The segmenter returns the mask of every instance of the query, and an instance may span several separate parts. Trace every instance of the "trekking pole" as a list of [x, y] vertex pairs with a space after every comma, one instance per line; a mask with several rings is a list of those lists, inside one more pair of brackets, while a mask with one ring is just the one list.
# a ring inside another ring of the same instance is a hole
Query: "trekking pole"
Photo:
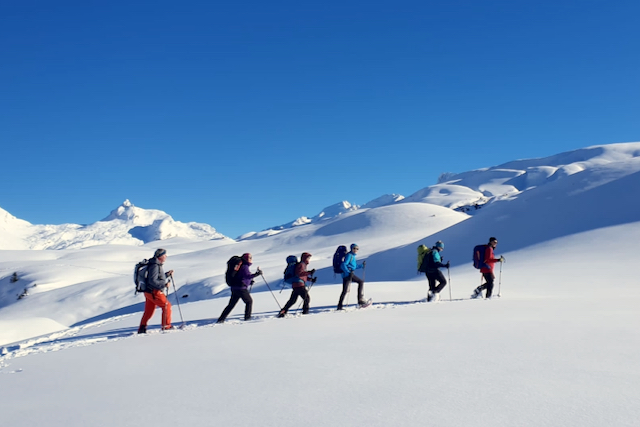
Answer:
[[282, 306], [279, 303], [277, 299], [274, 294], [265, 278], [264, 278], [263, 274], [260, 274], [263, 279], [265, 283], [269, 289], [272, 295], [280, 309], [281, 310], [282, 310]]
[[179, 312], [181, 319], [182, 324], [181, 327], [184, 327], [185, 324], [184, 319], [182, 314], [178, 296], [177, 293], [177, 292], [173, 275], [171, 275], [170, 277], [174, 289], [174, 293]]
[[452, 297], [451, 282], [450, 270], [448, 266], [447, 268], [448, 272], [449, 285], [450, 301], [452, 301]]
[[503, 262], [501, 262], [500, 265], [499, 283], [498, 297], [501, 297], [501, 286], [502, 268]]

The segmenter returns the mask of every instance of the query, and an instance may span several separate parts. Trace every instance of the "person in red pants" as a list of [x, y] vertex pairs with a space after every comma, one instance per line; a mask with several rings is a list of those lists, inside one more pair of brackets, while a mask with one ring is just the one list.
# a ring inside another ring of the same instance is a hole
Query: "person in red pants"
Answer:
[[144, 294], [145, 298], [145, 308], [138, 331], [139, 335], [147, 332], [147, 323], [153, 315], [156, 307], [160, 307], [162, 311], [161, 325], [163, 330], [172, 329], [171, 320], [171, 305], [164, 293], [164, 289], [169, 286], [169, 282], [168, 277], [172, 276], [173, 270], [166, 272], [163, 271], [163, 265], [167, 258], [166, 250], [160, 248], [155, 251], [154, 257], [150, 259], [147, 268], [147, 275]]

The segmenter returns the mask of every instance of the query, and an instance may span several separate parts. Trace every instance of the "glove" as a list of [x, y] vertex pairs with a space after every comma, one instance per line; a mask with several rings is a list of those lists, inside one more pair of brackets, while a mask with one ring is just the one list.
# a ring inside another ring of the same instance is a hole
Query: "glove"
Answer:
[[251, 280], [250, 285], [252, 285], [256, 282], [254, 280]]
[[366, 260], [362, 262], [364, 263], [362, 264], [364, 268], [366, 265]]
[[317, 281], [317, 277], [313, 277], [308, 280], [312, 283], [315, 283]]
[[506, 262], [506, 260], [503, 255], [502, 257], [501, 255], [500, 260], [501, 264], [502, 262]]
[[449, 269], [450, 267], [450, 261], [448, 261], [446, 265], [446, 268]]
[[261, 271], [259, 267], [256, 272], [256, 275], [259, 276], [263, 274], [262, 269]]
[[309, 272], [310, 276], [313, 276], [316, 270], [317, 269], [313, 269]]

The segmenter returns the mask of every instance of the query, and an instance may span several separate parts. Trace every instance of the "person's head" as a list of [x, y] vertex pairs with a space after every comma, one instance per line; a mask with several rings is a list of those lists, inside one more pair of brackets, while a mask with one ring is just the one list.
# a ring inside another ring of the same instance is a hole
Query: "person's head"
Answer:
[[493, 237], [490, 237], [489, 241], [489, 245], [494, 248], [497, 246], [498, 242], [497, 238]]
[[251, 263], [252, 261], [252, 255], [250, 253], [246, 253], [242, 255], [242, 258], [245, 263]]
[[160, 248], [155, 251], [154, 256], [160, 263], [164, 263], [167, 257], [167, 253], [166, 249]]
[[305, 252], [301, 254], [301, 262], [308, 264], [309, 263], [312, 256], [310, 253]]
[[441, 241], [437, 241], [435, 245], [435, 248], [439, 251], [443, 251], [444, 249], [444, 243]]
[[359, 248], [357, 244], [353, 243], [350, 246], [351, 252], [355, 253], [356, 252], [360, 249]]

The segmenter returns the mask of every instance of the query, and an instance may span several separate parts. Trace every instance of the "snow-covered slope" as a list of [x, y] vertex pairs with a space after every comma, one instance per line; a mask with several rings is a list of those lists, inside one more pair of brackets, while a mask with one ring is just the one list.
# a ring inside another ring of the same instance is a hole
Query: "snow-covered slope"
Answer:
[[418, 191], [403, 200], [403, 202], [425, 202], [473, 213], [482, 205], [507, 199], [517, 198], [524, 192], [545, 186], [556, 181], [562, 181], [577, 173], [609, 165], [613, 169], [619, 168], [628, 169], [627, 163], [633, 163], [640, 155], [640, 142], [595, 146], [537, 159], [517, 160], [493, 167], [456, 174], [446, 174], [445, 181]]
[[179, 237], [191, 240], [198, 240], [221, 239], [225, 237], [209, 225], [194, 222], [184, 223], [175, 220], [163, 211], [135, 207], [128, 199], [123, 204], [114, 210], [104, 219], [89, 225], [68, 224], [56, 225], [33, 225], [25, 221], [19, 220], [9, 214], [5, 210], [0, 210], [0, 249], [69, 249], [82, 248], [105, 244], [126, 245], [141, 245], [149, 242]]
[[640, 155], [640, 143], [621, 143], [590, 147], [543, 158], [519, 160], [488, 168], [461, 173], [443, 173], [438, 183], [419, 190], [407, 197], [395, 194], [384, 195], [360, 206], [344, 201], [328, 207], [312, 218], [302, 217], [288, 223], [259, 232], [251, 232], [238, 237], [244, 239], [269, 236], [290, 228], [329, 219], [356, 210], [392, 205], [398, 203], [428, 203], [453, 209], [473, 215], [486, 205], [503, 200], [508, 200], [517, 198], [526, 191], [541, 187], [558, 180], [563, 180], [579, 172], [611, 164], [614, 169], [626, 162], [632, 161]]
[[[502, 298], [482, 301], [466, 299], [477, 282], [477, 273], [467, 264], [451, 269], [451, 282], [439, 303], [423, 303], [427, 288], [423, 277], [416, 280], [381, 282], [367, 272], [366, 295], [374, 298], [374, 305], [364, 310], [333, 311], [342, 286], [326, 283], [311, 289], [311, 314], [301, 317], [293, 310], [287, 319], [274, 318], [279, 306], [287, 300], [290, 291], [254, 292], [254, 320], [241, 322], [242, 306], [236, 308], [225, 325], [214, 324], [229, 299], [224, 298], [188, 303], [189, 299], [180, 298], [186, 329], [159, 334], [157, 311], [147, 336], [135, 335], [141, 312], [141, 304], [131, 310], [3, 348], [0, 360], [0, 404], [5, 424], [17, 427], [40, 425], [59, 427], [94, 425], [138, 426], [148, 422], [149, 413], [140, 402], [141, 390], [166, 390], [169, 397], [159, 397], [157, 426], [187, 425], [197, 427], [220, 425], [277, 426], [389, 426], [556, 427], [636, 426], [640, 410], [634, 403], [640, 393], [640, 373], [636, 356], [640, 340], [635, 247], [640, 236], [640, 221], [564, 237], [513, 252], [501, 252], [502, 239], [497, 250], [508, 258], [500, 278]], [[601, 242], [598, 249], [617, 262], [612, 268], [584, 268], [585, 260], [594, 258], [591, 242]], [[25, 323], [9, 320], [1, 325], [14, 330]], [[175, 325], [181, 322], [173, 296]], [[391, 262], [387, 268], [399, 271]]]
[[[160, 390], [161, 414], [155, 425], [343, 426], [472, 426], [476, 427], [635, 426], [639, 417], [640, 371], [635, 356], [640, 345], [640, 293], [635, 252], [640, 235], [640, 143], [588, 148], [543, 159], [522, 160], [457, 176], [400, 201], [347, 211], [333, 217], [281, 230], [274, 235], [240, 241], [173, 238], [140, 245], [100, 245], [82, 249], [1, 251], [0, 269], [0, 404], [5, 424], [15, 426], [119, 425], [137, 426], [148, 422], [149, 413], [140, 402], [141, 389]], [[184, 331], [159, 333], [157, 312], [146, 336], [135, 335], [143, 307], [143, 297], [133, 295], [132, 266], [160, 246], [168, 248], [167, 268], [175, 270], [177, 292], [171, 295], [174, 324], [187, 323]], [[253, 286], [254, 320], [241, 322], [241, 302], [225, 325], [214, 325], [230, 294], [222, 278], [227, 258], [245, 252], [253, 252], [255, 265], [266, 272]], [[359, 243], [358, 259], [367, 261], [366, 269], [356, 272], [366, 279], [365, 294], [375, 301], [370, 309], [334, 312], [342, 286], [329, 267], [336, 246]], [[309, 251], [319, 279], [311, 290], [311, 315], [300, 317], [292, 309], [287, 319], [274, 318], [291, 291], [278, 292], [286, 255]], [[438, 238], [445, 242], [444, 260], [452, 263], [441, 303], [423, 303], [427, 290], [425, 277], [416, 275], [416, 248], [421, 242], [431, 246]], [[471, 264], [471, 248], [493, 236], [499, 237], [497, 252], [508, 260], [496, 269], [498, 299], [468, 300], [480, 277]], [[135, 210], [123, 207], [105, 221], [135, 221]], [[31, 226], [6, 214], [3, 221], [14, 231]], [[450, 209], [474, 204], [482, 196], [482, 208], [466, 213]], [[17, 295], [27, 289], [29, 295], [17, 301]]]
[[[490, 168], [450, 177], [450, 181], [427, 188], [431, 193], [419, 192], [403, 200], [387, 196], [389, 204], [375, 203], [369, 208], [350, 209], [351, 205], [343, 204], [325, 210], [326, 219], [313, 221], [302, 227], [285, 228], [265, 238], [235, 241], [228, 239], [210, 240], [212, 230], [176, 223], [164, 212], [139, 209], [126, 202], [101, 222], [111, 230], [122, 227], [118, 235], [136, 235], [151, 243], [134, 245], [101, 245], [81, 250], [37, 251], [5, 251], [0, 266], [0, 318], [47, 318], [67, 327], [89, 319], [138, 310], [140, 302], [131, 292], [131, 269], [135, 262], [150, 256], [155, 248], [162, 246], [169, 250], [171, 268], [175, 270], [180, 292], [189, 295], [189, 301], [215, 298], [228, 293], [223, 276], [226, 261], [231, 255], [251, 252], [270, 282], [279, 283], [286, 255], [312, 251], [319, 278], [316, 287], [336, 282], [330, 267], [332, 256], [337, 246], [357, 242], [368, 260], [367, 275], [374, 280], [408, 280], [415, 277], [415, 247], [422, 242], [431, 245], [440, 238], [447, 244], [446, 257], [456, 266], [469, 264], [470, 248], [492, 236], [499, 237], [501, 250], [510, 252], [586, 231], [640, 221], [640, 204], [634, 194], [640, 186], [640, 142], [588, 148], [543, 159], [521, 160]], [[476, 200], [467, 198], [472, 191], [481, 194], [489, 201], [471, 215], [449, 209]], [[5, 223], [29, 228], [29, 224], [5, 215]], [[70, 240], [64, 243], [68, 247], [83, 247], [81, 240]], [[184, 236], [190, 232], [195, 238], [168, 238], [174, 235]], [[266, 283], [257, 283], [254, 290], [264, 290]], [[13, 272], [21, 278], [18, 282], [11, 282]], [[437, 199], [440, 206], [423, 202]], [[28, 298], [17, 299], [26, 289]], [[91, 236], [104, 236], [104, 232], [93, 232]], [[56, 236], [62, 246], [64, 241], [61, 235]]]

